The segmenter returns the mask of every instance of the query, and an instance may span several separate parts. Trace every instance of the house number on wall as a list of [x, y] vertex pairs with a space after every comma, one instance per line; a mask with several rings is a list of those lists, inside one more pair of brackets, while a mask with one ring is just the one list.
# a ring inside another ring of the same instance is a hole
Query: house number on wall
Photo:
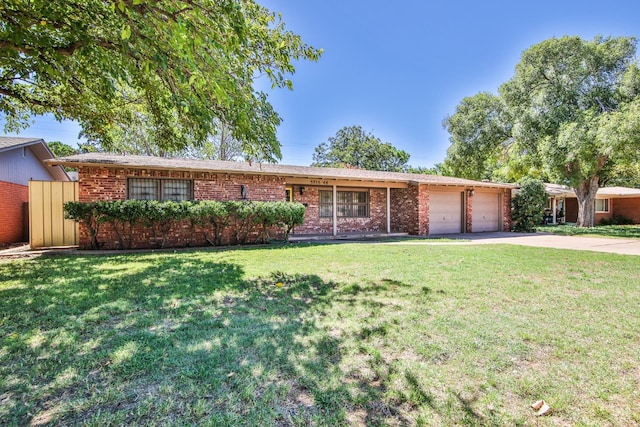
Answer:
[[311, 185], [312, 184], [321, 185], [327, 185], [329, 184], [328, 181], [322, 180], [310, 180]]

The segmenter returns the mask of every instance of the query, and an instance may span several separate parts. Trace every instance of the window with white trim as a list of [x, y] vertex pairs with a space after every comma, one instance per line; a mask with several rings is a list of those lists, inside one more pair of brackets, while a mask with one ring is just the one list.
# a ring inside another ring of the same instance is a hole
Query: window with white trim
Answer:
[[139, 178], [130, 178], [128, 181], [128, 199], [139, 200], [179, 201], [192, 199], [192, 180], [159, 179]]
[[595, 212], [600, 213], [608, 213], [609, 211], [609, 199], [596, 199], [594, 203], [595, 203]]
[[[338, 191], [336, 204], [337, 212], [337, 217], [348, 218], [364, 218], [369, 217], [370, 212], [369, 203], [369, 191]], [[333, 217], [333, 191], [319, 191], [320, 198], [319, 203], [319, 217]]]

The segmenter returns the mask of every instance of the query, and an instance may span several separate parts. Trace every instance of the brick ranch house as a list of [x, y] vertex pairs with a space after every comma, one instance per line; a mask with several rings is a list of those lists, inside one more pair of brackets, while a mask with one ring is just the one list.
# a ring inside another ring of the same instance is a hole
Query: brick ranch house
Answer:
[[[623, 217], [628, 219], [635, 224], [640, 224], [640, 189], [624, 187], [603, 187], [598, 189], [595, 202], [595, 224], [599, 224], [602, 221], [610, 220], [615, 217]], [[549, 195], [547, 206], [547, 210], [550, 223], [565, 222], [576, 223], [578, 214], [578, 207], [577, 198], [573, 189], [564, 185], [552, 184], [545, 184], [545, 189]]]
[[[88, 153], [47, 161], [51, 165], [65, 165], [79, 168], [79, 202], [134, 199], [179, 200], [218, 200], [291, 201], [303, 203], [306, 207], [304, 224], [295, 228], [294, 235], [316, 235], [337, 236], [347, 233], [404, 233], [412, 235], [431, 235], [509, 230], [511, 224], [510, 209], [512, 184], [481, 182], [450, 177], [350, 169], [323, 168], [240, 162], [215, 161]], [[182, 246], [186, 240], [187, 229], [171, 234], [171, 246]], [[80, 247], [88, 247], [89, 240], [86, 230], [80, 230]]]

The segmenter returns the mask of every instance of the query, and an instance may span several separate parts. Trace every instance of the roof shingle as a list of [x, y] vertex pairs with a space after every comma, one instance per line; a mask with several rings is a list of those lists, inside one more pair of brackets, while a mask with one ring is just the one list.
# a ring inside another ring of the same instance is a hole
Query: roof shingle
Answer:
[[225, 173], [236, 173], [285, 176], [303, 178], [335, 179], [361, 181], [396, 182], [411, 182], [429, 184], [470, 186], [496, 188], [516, 188], [516, 185], [491, 182], [483, 182], [444, 176], [375, 171], [358, 169], [325, 168], [262, 163], [256, 163], [159, 157], [132, 155], [118, 155], [102, 153], [87, 153], [77, 155], [48, 160], [47, 163], [51, 164], [75, 167], [82, 165], [93, 165], [97, 166], [160, 169]]
[[9, 149], [16, 148], [22, 146], [33, 145], [31, 144], [36, 143], [43, 140], [40, 138], [35, 138], [13, 137], [0, 137], [0, 151], [4, 151]]

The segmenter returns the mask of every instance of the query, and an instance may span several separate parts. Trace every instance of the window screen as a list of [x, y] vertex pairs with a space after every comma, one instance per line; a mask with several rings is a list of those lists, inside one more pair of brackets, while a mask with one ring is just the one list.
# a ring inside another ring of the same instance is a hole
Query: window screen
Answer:
[[320, 198], [319, 203], [319, 217], [332, 217], [333, 213], [332, 212], [332, 191], [327, 191], [323, 190], [318, 193]]
[[127, 198], [137, 200], [159, 200], [159, 181], [154, 179], [129, 179], [129, 194]]
[[176, 201], [187, 200], [191, 199], [191, 182], [187, 180], [162, 180], [163, 194], [163, 200], [168, 201]]
[[173, 201], [189, 200], [192, 199], [192, 192], [191, 188], [192, 184], [190, 180], [173, 180], [145, 179], [131, 178], [128, 182], [128, 198], [136, 200], [150, 200]]
[[[353, 218], [358, 217], [369, 217], [369, 193], [365, 191], [338, 191], [336, 204], [337, 210], [337, 217]], [[319, 191], [320, 199], [319, 203], [320, 213], [320, 217], [331, 217], [333, 214], [332, 191]]]

